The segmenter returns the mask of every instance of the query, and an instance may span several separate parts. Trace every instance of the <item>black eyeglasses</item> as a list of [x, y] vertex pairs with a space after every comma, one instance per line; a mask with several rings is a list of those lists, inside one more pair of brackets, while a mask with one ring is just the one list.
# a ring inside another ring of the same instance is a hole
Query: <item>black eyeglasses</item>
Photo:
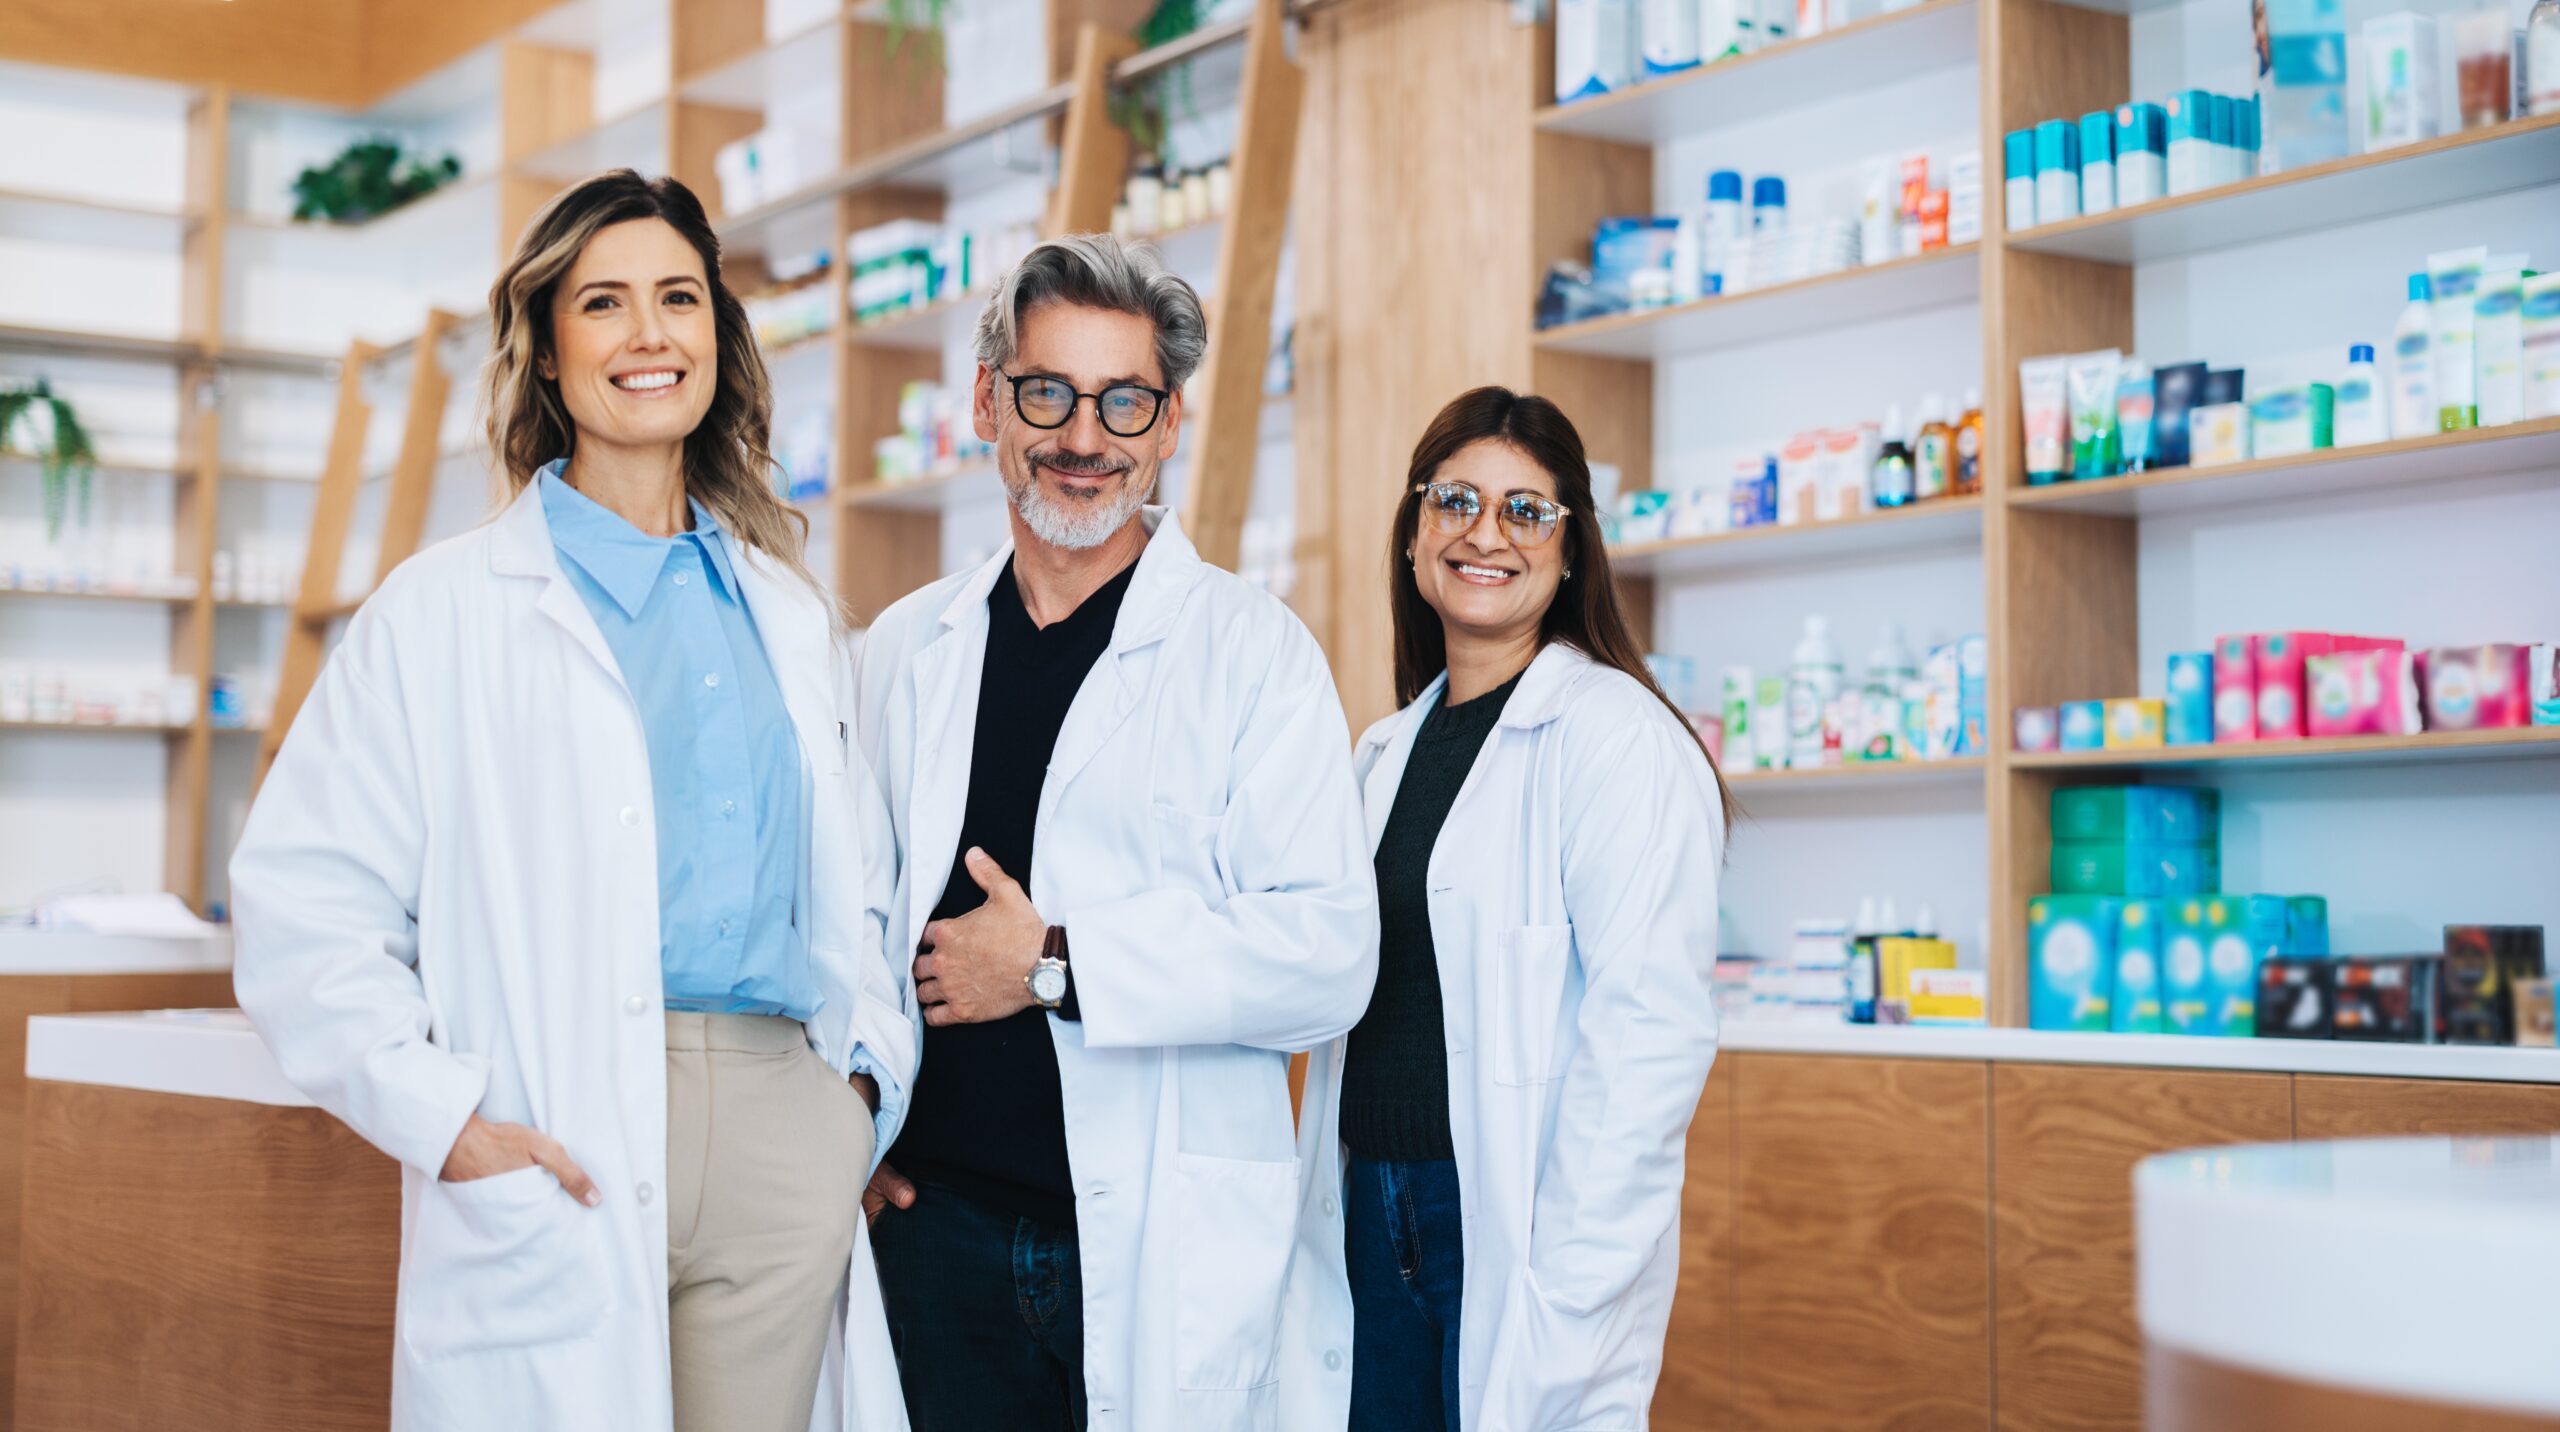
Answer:
[[[1532, 492], [1510, 492], [1499, 499], [1496, 511], [1499, 526], [1515, 545], [1525, 548], [1539, 547], [1553, 538], [1570, 510], [1550, 499]], [[1480, 519], [1485, 500], [1475, 487], [1450, 480], [1416, 485], [1412, 490], [1421, 496], [1421, 513], [1438, 533], [1455, 537], [1472, 530]]]
[[1073, 417], [1078, 401], [1090, 399], [1101, 426], [1112, 435], [1130, 439], [1144, 435], [1154, 426], [1165, 406], [1169, 391], [1135, 384], [1113, 384], [1097, 394], [1084, 394], [1065, 381], [1048, 375], [1014, 376], [997, 372], [1011, 384], [1015, 409], [1030, 426], [1048, 431], [1065, 426]]

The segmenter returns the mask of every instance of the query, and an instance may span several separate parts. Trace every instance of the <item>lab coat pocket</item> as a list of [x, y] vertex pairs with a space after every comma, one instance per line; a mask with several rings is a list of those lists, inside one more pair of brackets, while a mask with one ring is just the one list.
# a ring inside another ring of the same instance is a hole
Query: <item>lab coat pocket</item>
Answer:
[[1561, 1043], [1558, 1034], [1565, 980], [1571, 956], [1572, 932], [1569, 924], [1520, 927], [1501, 936], [1489, 983], [1493, 1003], [1479, 1043], [1491, 1060], [1495, 1080], [1508, 1086], [1549, 1082], [1559, 1076]]
[[579, 1206], [546, 1169], [536, 1166], [477, 1181], [428, 1180], [402, 1279], [402, 1335], [421, 1358], [526, 1348], [582, 1336], [596, 1327], [611, 1305], [602, 1250], [604, 1213]]
[[1279, 1314], [1295, 1231], [1299, 1160], [1267, 1161], [1186, 1154], [1177, 1156], [1179, 1255], [1175, 1357], [1178, 1386], [1183, 1390], [1247, 1390], [1275, 1382]]
[[1224, 816], [1200, 815], [1158, 802], [1152, 804], [1161, 884], [1190, 890], [1214, 906], [1231, 893], [1217, 845], [1224, 823]]

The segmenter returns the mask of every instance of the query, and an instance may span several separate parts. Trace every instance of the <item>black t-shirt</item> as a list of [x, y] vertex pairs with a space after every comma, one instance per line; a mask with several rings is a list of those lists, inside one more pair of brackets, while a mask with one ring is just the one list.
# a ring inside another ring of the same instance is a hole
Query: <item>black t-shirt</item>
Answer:
[[1374, 857], [1381, 934], [1379, 974], [1369, 1006], [1349, 1036], [1341, 1088], [1340, 1137], [1349, 1150], [1368, 1158], [1395, 1162], [1454, 1158], [1450, 1129], [1444, 1016], [1428, 905], [1428, 864], [1447, 815], [1520, 679], [1516, 676], [1498, 688], [1453, 707], [1443, 702], [1428, 713], [1417, 734]]
[[[901, 1172], [956, 1189], [996, 1210], [1072, 1228], [1075, 1216], [1058, 1065], [1045, 1011], [1035, 1006], [993, 1023], [928, 1027], [910, 1110], [891, 1155]], [[988, 597], [989, 622], [963, 824], [933, 920], [952, 919], [979, 908], [986, 898], [963, 863], [971, 847], [981, 848], [1012, 878], [1029, 888], [1037, 812], [1045, 774], [1069, 707], [1094, 664], [1105, 651], [1136, 566], [1124, 569], [1067, 616], [1044, 629], [1033, 625], [1009, 564]]]

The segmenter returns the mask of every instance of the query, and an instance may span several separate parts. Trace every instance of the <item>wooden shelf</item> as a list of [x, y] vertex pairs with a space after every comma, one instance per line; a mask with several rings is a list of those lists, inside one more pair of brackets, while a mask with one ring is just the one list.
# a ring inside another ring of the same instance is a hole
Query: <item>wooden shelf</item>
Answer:
[[147, 735], [166, 737], [185, 733], [192, 729], [189, 725], [122, 723], [8, 721], [0, 723], [0, 732]]
[[854, 324], [848, 332], [852, 342], [867, 346], [939, 352], [956, 343], [965, 344], [973, 331], [988, 292], [975, 289], [958, 297], [941, 300], [873, 322]]
[[1773, 792], [1822, 791], [1933, 784], [1980, 786], [1989, 762], [1983, 756], [1965, 756], [1933, 761], [1853, 762], [1811, 769], [1728, 769], [1723, 772], [1726, 781], [1735, 791], [1755, 795]]
[[2560, 181], [2560, 114], [2518, 120], [2111, 211], [2027, 229], [2006, 236], [2008, 247], [2123, 264], [2147, 263], [2319, 231]]
[[2274, 741], [2151, 749], [2011, 754], [2006, 764], [2018, 770], [2128, 770], [2241, 763], [2270, 767], [2364, 764], [2381, 765], [2481, 759], [2560, 760], [2560, 727], [2520, 727], [2485, 730], [2289, 741]]
[[40, 214], [56, 214], [79, 220], [99, 222], [135, 232], [172, 234], [200, 221], [202, 214], [192, 210], [138, 205], [58, 193], [0, 188], [0, 211], [29, 211]]
[[716, 227], [725, 245], [747, 251], [759, 251], [774, 223], [849, 192], [890, 186], [939, 191], [947, 195], [971, 192], [1005, 180], [1039, 176], [1047, 172], [1047, 137], [1036, 125], [1064, 112], [1075, 91], [1072, 82], [1062, 81], [976, 120], [927, 134], [850, 164], [791, 193], [718, 221]]
[[1002, 488], [992, 463], [981, 463], [900, 483], [873, 482], [839, 488], [835, 500], [842, 507], [892, 511], [939, 511], [976, 498], [998, 496]]
[[840, 341], [843, 330], [831, 328], [777, 345], [762, 347], [763, 356], [769, 368], [793, 361], [810, 354], [826, 352]]
[[842, 83], [841, 12], [828, 14], [729, 61], [678, 81], [674, 89], [684, 102], [763, 112], [776, 96], [838, 91]]
[[2006, 498], [2012, 508], [2147, 517], [2279, 503], [2385, 488], [2430, 486], [2449, 481], [2518, 472], [2560, 475], [2560, 418], [2543, 420], [2215, 466], [2178, 468], [2089, 481], [2012, 489]]
[[511, 167], [517, 174], [568, 184], [612, 168], [627, 166], [652, 174], [663, 169], [668, 146], [670, 103], [663, 95], [524, 156]]
[[1925, 71], [1973, 63], [1977, 56], [1977, 0], [1929, 0], [1911, 8], [1868, 18], [1807, 39], [1792, 40], [1601, 96], [1540, 108], [1534, 121], [1538, 131], [1649, 145], [1873, 88]]
[[185, 607], [194, 604], [195, 595], [164, 594], [81, 589], [43, 589], [28, 587], [0, 587], [0, 600], [20, 599], [151, 605], [170, 607]]
[[1619, 576], [1680, 576], [1804, 562], [1849, 560], [1883, 551], [1973, 546], [1979, 542], [1984, 504], [1980, 496], [1950, 496], [1895, 510], [1878, 511], [1822, 523], [1760, 526], [1701, 536], [1611, 547], [1611, 568]]
[[286, 349], [210, 343], [200, 339], [0, 325], [0, 347], [70, 357], [169, 364], [208, 362], [234, 367], [301, 375], [326, 376], [334, 370], [339, 356]]
[[1980, 297], [1979, 245], [1968, 243], [1914, 256], [1664, 308], [1616, 314], [1543, 330], [1533, 340], [1541, 351], [1653, 360], [1734, 348], [1839, 327], [1859, 325], [1902, 314], [1975, 302]]
[[[227, 231], [247, 235], [311, 239], [318, 242], [379, 242], [386, 228], [439, 215], [474, 199], [494, 206], [497, 200], [499, 173], [491, 170], [462, 176], [433, 191], [395, 209], [356, 223], [298, 220], [287, 217], [234, 212], [225, 216]], [[495, 213], [490, 216], [494, 238]]]

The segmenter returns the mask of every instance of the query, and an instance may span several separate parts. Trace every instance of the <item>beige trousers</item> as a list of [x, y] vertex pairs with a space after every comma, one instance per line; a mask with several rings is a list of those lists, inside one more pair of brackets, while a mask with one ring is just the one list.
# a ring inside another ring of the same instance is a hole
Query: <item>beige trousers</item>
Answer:
[[873, 1140], [872, 1116], [860, 1094], [809, 1049], [802, 1024], [788, 1018], [667, 1012], [669, 1303], [676, 1432], [806, 1432], [837, 1295], [846, 1277]]

